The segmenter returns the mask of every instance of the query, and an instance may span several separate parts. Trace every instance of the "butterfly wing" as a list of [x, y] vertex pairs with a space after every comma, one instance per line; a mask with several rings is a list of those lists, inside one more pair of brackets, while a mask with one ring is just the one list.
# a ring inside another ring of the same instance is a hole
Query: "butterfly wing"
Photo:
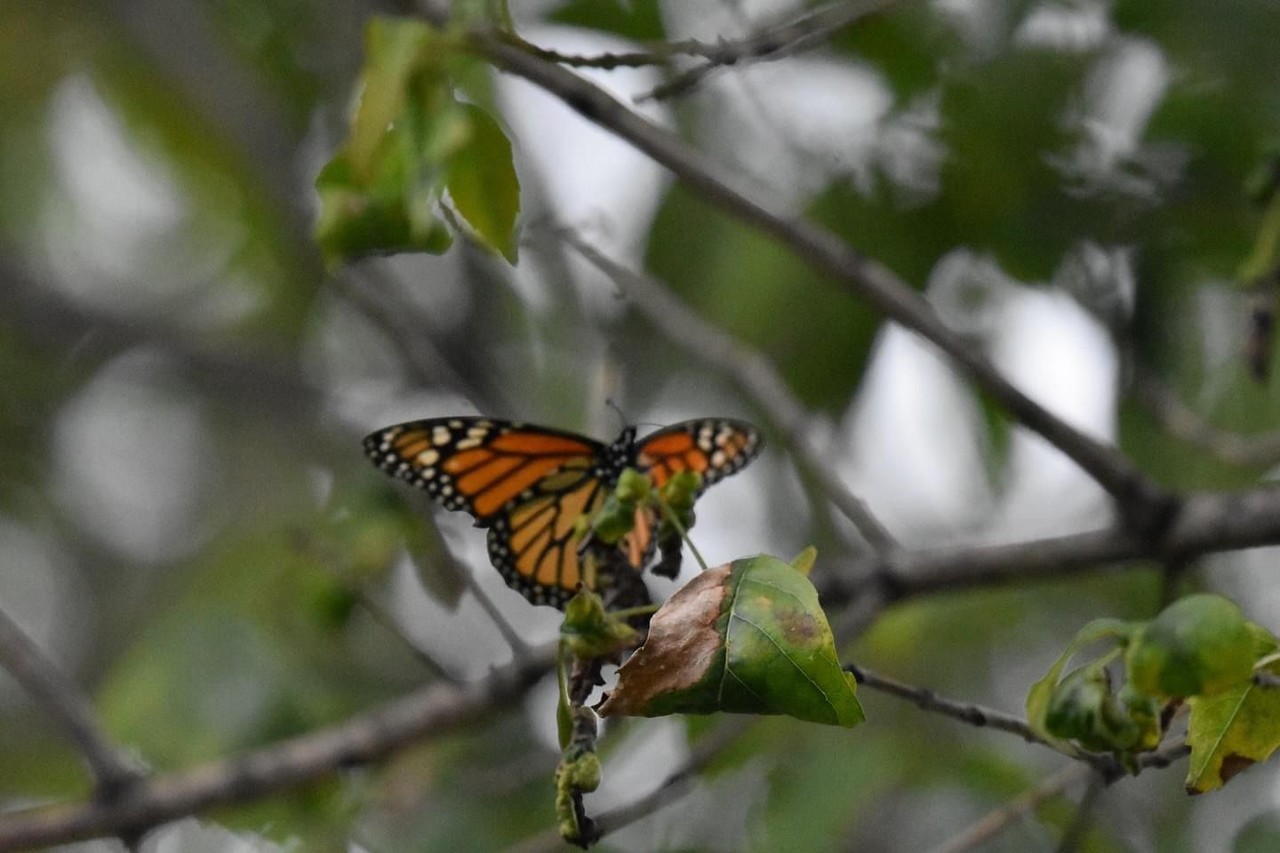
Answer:
[[[687, 470], [699, 473], [701, 477], [698, 493], [723, 478], [738, 471], [752, 460], [762, 448], [762, 441], [757, 430], [749, 424], [725, 419], [702, 419], [679, 423], [651, 434], [637, 443], [636, 461], [659, 488], [677, 473]], [[678, 531], [664, 530], [660, 543], [652, 533], [647, 544], [649, 550], [644, 562], [648, 564], [655, 546], [661, 547], [662, 557], [653, 570], [653, 574], [673, 579], [679, 574], [683, 542]], [[656, 517], [652, 520], [655, 528], [658, 521]]]
[[566, 432], [487, 418], [457, 417], [414, 421], [389, 427], [365, 437], [364, 448], [371, 459], [381, 470], [429, 493], [448, 509], [465, 511], [474, 517], [479, 526], [488, 527], [529, 490], [563, 468], [581, 477], [588, 476], [605, 446], [589, 438]]
[[601, 443], [573, 433], [484, 418], [442, 418], [405, 423], [381, 430], [365, 438], [366, 452], [381, 470], [428, 492], [448, 509], [465, 511], [474, 517], [478, 526], [488, 527], [489, 558], [509, 585], [533, 603], [563, 607], [584, 579], [579, 552], [581, 536], [578, 520], [599, 510], [611, 485], [602, 474], [607, 448]]
[[756, 428], [743, 422], [726, 419], [698, 419], [679, 423], [650, 434], [639, 441], [636, 456], [638, 466], [649, 474], [655, 485], [660, 487], [675, 474], [685, 470], [697, 472], [702, 477], [699, 492], [723, 478], [737, 472], [757, 456], [764, 444]]
[[531, 492], [495, 518], [488, 534], [488, 548], [491, 561], [509, 585], [535, 604], [545, 604], [562, 608], [584, 581], [594, 588], [596, 580], [585, 577], [582, 560], [581, 546], [584, 530], [581, 519], [594, 515], [603, 504], [611, 486], [592, 472], [591, 467], [572, 463], [532, 486]]
[[583, 581], [602, 591], [614, 585], [640, 596], [639, 574], [654, 553], [657, 516], [652, 508], [637, 510], [636, 526], [618, 546], [596, 551], [597, 565], [613, 576], [593, 579], [584, 576], [581, 519], [594, 515], [602, 506], [622, 467], [633, 462], [660, 486], [682, 469], [702, 474], [701, 489], [740, 469], [758, 453], [762, 442], [753, 426], [720, 418], [689, 421], [655, 432], [637, 444], [629, 428], [611, 447], [574, 433], [486, 418], [456, 417], [408, 422], [377, 431], [364, 440], [365, 451], [381, 470], [427, 492], [448, 509], [465, 511], [488, 530], [488, 556], [510, 586], [532, 602], [562, 608]]

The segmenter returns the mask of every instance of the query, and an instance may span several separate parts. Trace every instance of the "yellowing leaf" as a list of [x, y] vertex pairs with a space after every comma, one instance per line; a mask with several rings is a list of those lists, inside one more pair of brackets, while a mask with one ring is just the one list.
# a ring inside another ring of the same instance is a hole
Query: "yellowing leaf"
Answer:
[[[1236, 774], [1257, 762], [1266, 760], [1280, 744], [1280, 689], [1258, 686], [1248, 680], [1234, 688], [1214, 695], [1193, 697], [1187, 701], [1190, 707], [1187, 742], [1191, 748], [1186, 785], [1188, 792], [1195, 794], [1219, 789]], [[1276, 640], [1263, 628], [1250, 624], [1255, 654], [1260, 657], [1276, 650]], [[1272, 664], [1266, 671], [1280, 672], [1280, 664]]]

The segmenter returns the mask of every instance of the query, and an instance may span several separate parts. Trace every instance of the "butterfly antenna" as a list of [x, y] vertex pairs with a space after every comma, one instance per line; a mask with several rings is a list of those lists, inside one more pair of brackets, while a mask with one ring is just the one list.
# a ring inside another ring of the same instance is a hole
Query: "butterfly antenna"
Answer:
[[617, 414], [620, 420], [620, 429], [628, 426], [629, 422], [625, 413], [619, 405], [611, 397], [605, 399], [605, 404]]

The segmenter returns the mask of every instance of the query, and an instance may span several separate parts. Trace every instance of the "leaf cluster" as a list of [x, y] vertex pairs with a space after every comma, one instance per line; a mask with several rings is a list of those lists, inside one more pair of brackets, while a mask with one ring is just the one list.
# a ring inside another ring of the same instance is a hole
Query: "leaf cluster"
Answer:
[[[1259, 683], [1258, 674], [1271, 672], [1277, 661], [1277, 640], [1269, 631], [1245, 619], [1237, 605], [1215, 594], [1196, 594], [1179, 599], [1149, 621], [1096, 620], [1083, 627], [1027, 697], [1027, 717], [1033, 728], [1048, 737], [1073, 741], [1086, 750], [1112, 753], [1136, 773], [1140, 755], [1158, 748], [1175, 712], [1184, 704], [1189, 710], [1186, 741], [1192, 751], [1186, 784], [1190, 794], [1216, 790], [1245, 767], [1268, 758], [1280, 742], [1280, 693]], [[1105, 650], [1085, 664], [1062, 674], [1069, 661], [1084, 648], [1102, 643]], [[1122, 661], [1123, 677], [1116, 681], [1112, 671]]]

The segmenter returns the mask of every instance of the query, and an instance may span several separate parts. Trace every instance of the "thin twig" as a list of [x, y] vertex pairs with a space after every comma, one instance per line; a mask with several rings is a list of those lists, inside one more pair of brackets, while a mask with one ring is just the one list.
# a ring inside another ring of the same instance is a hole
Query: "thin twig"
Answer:
[[460, 569], [463, 580], [469, 591], [509, 647], [515, 660], [523, 660], [531, 654], [531, 647], [513, 626], [472, 572], [464, 567]]
[[501, 411], [507, 406], [497, 389], [479, 386], [464, 375], [425, 332], [419, 309], [398, 296], [392, 276], [378, 264], [366, 263], [360, 267], [358, 273], [349, 270], [333, 279], [334, 289], [347, 304], [380, 329], [419, 383], [428, 387], [444, 387], [464, 397], [481, 411]]
[[[590, 55], [570, 54], [543, 47], [528, 41], [514, 32], [494, 31], [494, 37], [540, 60], [570, 67], [608, 70], [669, 65], [674, 58], [682, 56], [703, 58], [709, 67], [733, 65], [747, 59], [777, 58], [816, 43], [892, 1], [845, 0], [810, 12], [796, 19], [769, 27], [742, 39], [731, 40], [723, 39], [713, 43], [692, 39], [669, 42], [641, 42], [642, 50], [619, 53], [608, 52]], [[661, 96], [652, 94], [640, 98]]]
[[545, 654], [532, 663], [500, 669], [481, 682], [465, 685], [436, 684], [336, 725], [313, 731], [242, 755], [138, 781], [116, 802], [68, 803], [0, 814], [0, 850], [47, 846], [102, 836], [144, 831], [168, 821], [215, 807], [258, 799], [273, 792], [315, 780], [340, 770], [376, 761], [411, 742], [429, 736], [436, 736], [482, 720], [484, 715], [522, 695], [550, 667], [550, 656]]
[[687, 93], [714, 71], [749, 60], [770, 60], [779, 59], [816, 46], [857, 21], [890, 5], [894, 0], [845, 0], [816, 9], [794, 20], [770, 27], [741, 40], [723, 42], [718, 49], [700, 54], [706, 61], [681, 73], [650, 91], [634, 97], [636, 103], [673, 98]]
[[1093, 820], [1094, 812], [1102, 794], [1109, 782], [1098, 773], [1093, 773], [1082, 797], [1076, 808], [1071, 821], [1059, 842], [1056, 853], [1075, 853], [1079, 848], [1086, 832]]
[[942, 844], [934, 848], [930, 853], [962, 853], [976, 848], [993, 838], [1012, 823], [1033, 811], [1046, 801], [1060, 795], [1069, 787], [1093, 775], [1094, 771], [1088, 765], [1077, 763], [1068, 763], [1035, 785], [968, 826]]
[[334, 550], [327, 547], [316, 537], [312, 536], [305, 530], [300, 529], [293, 532], [291, 537], [294, 547], [301, 555], [309, 558], [319, 566], [361, 606], [375, 623], [395, 639], [434, 677], [452, 681], [457, 681], [435, 659], [419, 646], [392, 614], [346, 571], [339, 567], [343, 560]]
[[960, 702], [942, 697], [931, 690], [906, 684], [853, 665], [846, 665], [845, 669], [853, 674], [860, 685], [909, 701], [923, 710], [947, 716], [972, 726], [989, 728], [1017, 735], [1028, 742], [1045, 746], [1091, 767], [1109, 777], [1117, 772], [1118, 762], [1109, 755], [1087, 752], [1064, 742], [1051, 742], [1034, 731], [1022, 718], [972, 703]]
[[[930, 304], [886, 267], [854, 250], [836, 235], [812, 223], [770, 209], [742, 195], [722, 168], [668, 129], [652, 123], [598, 87], [568, 69], [536, 58], [482, 30], [471, 31], [469, 45], [501, 70], [523, 78], [558, 97], [574, 111], [625, 140], [667, 168], [698, 195], [793, 251], [797, 256], [904, 327], [916, 332], [950, 356], [971, 378], [1025, 426], [1042, 436], [1094, 478], [1113, 496], [1126, 519], [1139, 531], [1157, 530], [1169, 521], [1177, 507], [1172, 497], [1143, 474], [1116, 448], [1103, 444], [1062, 420], [1017, 388], [978, 349], [944, 323]], [[419, 15], [438, 25], [446, 25], [450, 18], [447, 6], [433, 0], [418, 0]]]
[[710, 57], [719, 47], [693, 39], [674, 42], [641, 42], [642, 50], [619, 53], [608, 52], [588, 55], [565, 53], [538, 45], [523, 38], [517, 33], [499, 30], [494, 33], [495, 37], [541, 60], [571, 67], [610, 70], [621, 68], [637, 68], [668, 65], [676, 56], [691, 56]]
[[571, 229], [561, 228], [558, 234], [585, 258], [623, 288], [635, 306], [648, 316], [665, 336], [731, 378], [769, 419], [807, 475], [820, 485], [827, 497], [854, 525], [875, 551], [882, 552], [894, 546], [894, 540], [864, 504], [844, 486], [827, 461], [821, 458], [805, 436], [812, 417], [794, 397], [786, 384], [766, 359], [714, 325], [705, 321], [672, 294], [669, 289], [655, 278], [635, 272], [613, 261]]
[[[923, 710], [941, 714], [974, 726], [991, 728], [1016, 735], [1030, 743], [1042, 745], [1080, 762], [1099, 775], [1105, 785], [1110, 785], [1127, 775], [1127, 769], [1112, 755], [1086, 751], [1066, 742], [1050, 742], [1037, 733], [1021, 718], [975, 704], [959, 702], [941, 697], [931, 690], [911, 685], [883, 676], [878, 675], [853, 665], [845, 665], [845, 669], [853, 674], [860, 685], [886, 693], [911, 702]], [[1189, 754], [1189, 748], [1184, 744], [1176, 744], [1160, 750], [1141, 754], [1136, 761], [1140, 769], [1165, 767]]]
[[1280, 462], [1280, 430], [1250, 435], [1243, 435], [1218, 428], [1180, 400], [1175, 391], [1152, 373], [1141, 370], [1136, 375], [1132, 386], [1138, 400], [1166, 431], [1175, 437], [1231, 465], [1250, 468], [1268, 468]]
[[98, 720], [89, 701], [81, 692], [4, 611], [0, 608], [0, 662], [60, 728], [81, 754], [95, 778], [97, 798], [106, 804], [122, 793], [142, 775], [110, 741]]
[[[1138, 758], [1138, 765], [1140, 769], [1163, 769], [1184, 758], [1190, 754], [1190, 747], [1184, 743], [1176, 743], [1157, 751], [1143, 754]], [[1107, 779], [1107, 784], [1113, 784], [1123, 776]]]

